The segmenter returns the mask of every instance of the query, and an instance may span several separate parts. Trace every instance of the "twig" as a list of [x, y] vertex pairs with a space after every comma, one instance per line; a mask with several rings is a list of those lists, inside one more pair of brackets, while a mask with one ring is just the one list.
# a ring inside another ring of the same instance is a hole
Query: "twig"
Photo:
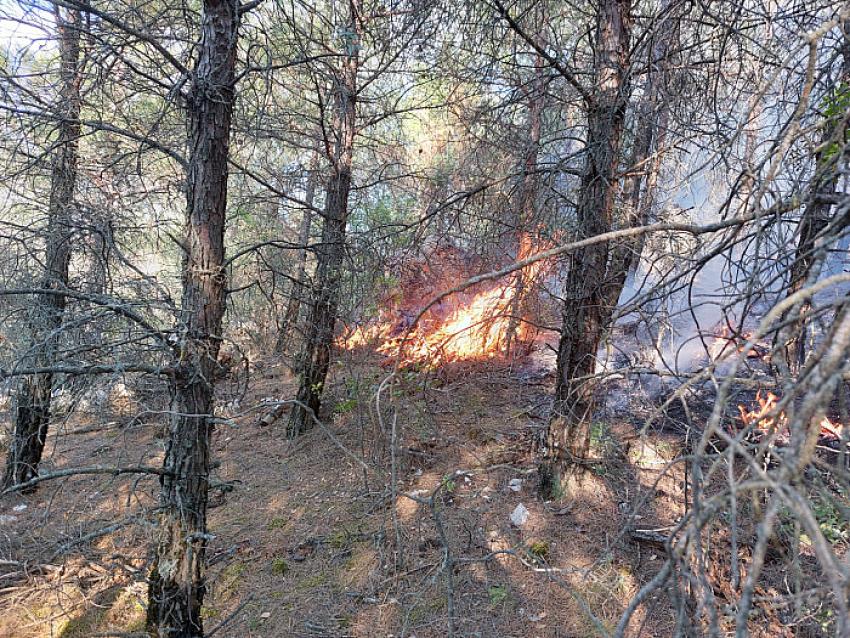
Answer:
[[249, 595], [236, 609], [211, 630], [206, 633], [207, 638], [211, 638], [213, 636], [226, 625], [234, 619], [238, 614], [241, 611], [253, 600], [253, 595]]
[[2, 493], [3, 495], [27, 489], [44, 481], [77, 475], [86, 474], [110, 474], [115, 476], [123, 474], [138, 474], [169, 475], [170, 473], [161, 468], [145, 466], [113, 467], [103, 466], [90, 466], [86, 467], [71, 468], [40, 475], [22, 483], [14, 485], [5, 489]]

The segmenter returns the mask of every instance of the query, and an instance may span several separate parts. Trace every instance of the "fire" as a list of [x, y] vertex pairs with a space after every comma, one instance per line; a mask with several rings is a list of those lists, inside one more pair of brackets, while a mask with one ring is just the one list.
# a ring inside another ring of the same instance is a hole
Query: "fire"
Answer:
[[[427, 362], [437, 364], [445, 362], [494, 358], [516, 350], [517, 346], [530, 344], [536, 336], [536, 329], [523, 319], [528, 316], [527, 303], [535, 283], [548, 267], [546, 263], [539, 261], [524, 268], [476, 293], [459, 293], [440, 303], [434, 311], [426, 313], [408, 334], [416, 312], [403, 309], [386, 310], [377, 323], [350, 331], [339, 341], [342, 348], [351, 349], [376, 344], [377, 351], [388, 356], [395, 356], [401, 350], [404, 363]], [[529, 236], [522, 236], [518, 258], [523, 259], [534, 253], [535, 246]]]
[[[738, 405], [741, 420], [745, 426], [753, 425], [756, 431], [763, 432], [784, 431], [787, 427], [788, 420], [784, 411], [777, 411], [779, 397], [770, 391], [764, 394], [759, 390], [756, 396], [756, 405], [749, 409], [743, 405]], [[824, 415], [819, 424], [820, 436], [827, 439], [840, 440], [842, 436], [843, 426], [832, 421]]]
[[765, 396], [760, 389], [756, 396], [757, 407], [754, 407], [748, 410], [744, 405], [739, 404], [738, 407], [741, 419], [745, 426], [754, 425], [756, 429], [764, 431], [771, 431], [777, 428], [784, 428], [787, 423], [787, 418], [784, 412], [776, 413], [776, 407], [779, 399], [774, 393], [768, 392]]

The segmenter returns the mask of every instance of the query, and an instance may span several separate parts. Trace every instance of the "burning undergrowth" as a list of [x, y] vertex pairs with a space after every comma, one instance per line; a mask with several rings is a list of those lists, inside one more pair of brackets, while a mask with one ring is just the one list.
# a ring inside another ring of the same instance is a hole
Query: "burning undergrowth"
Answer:
[[[402, 365], [421, 365], [433, 367], [453, 362], [525, 356], [530, 352], [540, 331], [539, 325], [543, 307], [539, 284], [552, 267], [551, 262], [539, 261], [500, 279], [481, 283], [446, 297], [428, 308], [417, 321], [418, 313], [440, 293], [452, 289], [476, 274], [487, 270], [481, 261], [452, 246], [441, 246], [430, 251], [422, 258], [408, 261], [398, 268], [398, 283], [381, 299], [378, 314], [358, 326], [346, 330], [337, 342], [345, 349], [371, 347], [392, 361], [400, 355]], [[521, 260], [548, 247], [528, 235], [522, 235], [516, 260]]]
[[[794, 406], [786, 406], [781, 396], [773, 391], [758, 389], [749, 399], [737, 405], [737, 417], [730, 422], [729, 433], [735, 435], [742, 433], [747, 437], [759, 442], [765, 440], [780, 446], [787, 445], [791, 439], [790, 424], [792, 420], [786, 410]], [[764, 377], [772, 377], [771, 365], [773, 353], [768, 345], [753, 338], [753, 332], [736, 332], [725, 326], [716, 336], [710, 348], [712, 360], [717, 361], [724, 357], [745, 355], [746, 360], [751, 369], [758, 369]], [[843, 424], [825, 415], [816, 422], [809, 424], [809, 428], [817, 428], [818, 444], [836, 450], [840, 445], [843, 434]]]
[[[741, 428], [751, 432], [756, 440], [760, 440], [766, 437], [772, 438], [779, 444], [787, 443], [790, 439], [789, 420], [786, 411], [780, 408], [781, 401], [779, 396], [772, 392], [759, 390], [754, 401], [748, 405], [738, 404], [739, 418], [739, 424]], [[839, 446], [843, 436], [843, 426], [824, 415], [816, 425], [819, 429], [818, 434], [819, 443], [833, 448]]]

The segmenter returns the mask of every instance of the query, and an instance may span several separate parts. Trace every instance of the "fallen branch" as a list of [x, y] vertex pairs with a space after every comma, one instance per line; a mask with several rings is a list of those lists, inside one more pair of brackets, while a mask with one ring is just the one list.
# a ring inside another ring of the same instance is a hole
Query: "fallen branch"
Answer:
[[89, 466], [87, 467], [71, 468], [57, 471], [35, 477], [27, 481], [11, 486], [3, 491], [2, 495], [28, 489], [44, 481], [84, 474], [109, 474], [115, 476], [123, 474], [140, 474], [169, 475], [170, 473], [160, 468], [144, 466], [115, 467], [101, 466]]

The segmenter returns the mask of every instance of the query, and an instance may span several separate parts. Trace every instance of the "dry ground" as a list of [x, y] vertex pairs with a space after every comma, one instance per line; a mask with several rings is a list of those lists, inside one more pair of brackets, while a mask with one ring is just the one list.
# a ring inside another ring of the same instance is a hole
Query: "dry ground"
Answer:
[[[210, 511], [209, 588], [204, 611], [206, 627], [220, 637], [326, 636], [444, 637], [451, 625], [456, 637], [578, 637], [598, 635], [596, 624], [610, 632], [630, 597], [659, 570], [663, 549], [632, 540], [625, 528], [668, 528], [684, 513], [684, 475], [679, 464], [662, 476], [662, 469], [682, 451], [682, 433], [662, 430], [639, 439], [629, 415], [602, 419], [594, 425], [594, 448], [603, 460], [561, 503], [543, 503], [536, 495], [533, 448], [545, 420], [552, 380], [543, 368], [527, 363], [515, 368], [491, 363], [403, 373], [401, 383], [384, 390], [379, 413], [373, 395], [387, 372], [354, 356], [333, 369], [325, 426], [291, 441], [285, 434], [285, 417], [267, 429], [256, 426], [261, 401], [292, 396], [295, 382], [279, 361], [257, 363], [245, 397], [222, 396], [224, 420], [215, 433], [214, 507]], [[0, 636], [22, 638], [132, 634], [143, 628], [146, 561], [155, 529], [156, 477], [92, 475], [50, 481], [33, 494], [6, 496], [0, 502], [0, 626]], [[51, 440], [44, 473], [68, 467], [160, 464], [162, 417], [156, 410], [139, 420], [131, 397], [108, 413], [72, 417]], [[638, 611], [631, 636], [669, 636], [675, 620], [669, 600], [659, 595]], [[400, 455], [394, 462], [400, 483], [396, 495], [387, 487], [393, 464], [389, 454], [393, 417]], [[766, 617], [754, 634], [779, 635], [775, 619]], [[521, 503], [528, 511], [528, 522], [517, 528], [510, 515]], [[97, 536], [116, 522], [126, 524]]]

